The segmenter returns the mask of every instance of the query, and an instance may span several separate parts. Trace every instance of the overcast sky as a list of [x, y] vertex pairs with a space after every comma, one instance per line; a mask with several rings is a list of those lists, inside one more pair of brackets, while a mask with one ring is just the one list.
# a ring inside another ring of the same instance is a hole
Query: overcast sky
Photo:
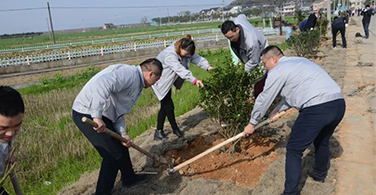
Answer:
[[[51, 9], [52, 19], [55, 30], [89, 27], [97, 27], [101, 26], [105, 23], [124, 24], [139, 23], [142, 17], [146, 16], [150, 22], [151, 18], [159, 17], [159, 12], [162, 18], [167, 16], [167, 7], [169, 10], [169, 16], [177, 15], [178, 11], [188, 10], [192, 13], [196, 13], [203, 9], [207, 9], [211, 7], [220, 7], [222, 4], [222, 0], [136, 0], [138, 1], [120, 0], [50, 0], [49, 2]], [[47, 1], [39, 0], [0, 0], [0, 35], [5, 33], [38, 32], [47, 31], [47, 23], [46, 18], [48, 18]], [[100, 9], [72, 9], [74, 8], [62, 9], [58, 7], [132, 7], [134, 8]], [[7, 11], [14, 9], [25, 9], [28, 8], [41, 8], [37, 9], [16, 11]], [[224, 5], [228, 5], [233, 0], [224, 0]]]

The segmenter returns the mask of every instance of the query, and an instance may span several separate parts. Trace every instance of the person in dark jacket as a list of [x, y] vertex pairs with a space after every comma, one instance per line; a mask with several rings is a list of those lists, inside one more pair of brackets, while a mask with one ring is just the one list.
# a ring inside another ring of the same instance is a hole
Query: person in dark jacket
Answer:
[[304, 27], [303, 31], [312, 30], [315, 28], [316, 23], [317, 19], [321, 18], [321, 15], [318, 13], [314, 13], [310, 14], [307, 20], [307, 22], [305, 26]]
[[303, 32], [305, 28], [305, 26], [307, 23], [308, 19], [306, 19], [302, 21], [299, 26], [300, 31]]
[[348, 18], [346, 17], [339, 17], [335, 16], [333, 21], [332, 23], [333, 47], [334, 48], [336, 48], [336, 37], [339, 30], [342, 38], [343, 48], [347, 48], [345, 33], [345, 29], [348, 24]]
[[363, 38], [368, 39], [369, 37], [369, 26], [371, 18], [371, 17], [373, 14], [371, 8], [370, 10], [370, 5], [366, 5], [366, 8], [364, 12], [363, 13], [363, 17], [362, 21], [364, 30], [365, 32], [365, 37]]

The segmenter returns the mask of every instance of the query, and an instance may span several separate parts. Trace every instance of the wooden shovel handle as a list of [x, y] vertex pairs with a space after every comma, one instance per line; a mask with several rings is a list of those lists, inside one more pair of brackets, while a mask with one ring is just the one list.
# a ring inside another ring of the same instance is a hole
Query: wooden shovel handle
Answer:
[[16, 195], [23, 195], [22, 191], [18, 182], [16, 175], [14, 171], [12, 171], [10, 175], [11, 182], [13, 186], [16, 193]]
[[[195, 161], [218, 149], [225, 145], [234, 141], [242, 137], [243, 136], [243, 132], [238, 134], [233, 137], [228, 139], [221, 143], [211, 148], [210, 148], [194, 157], [186, 161], [179, 165], [174, 167], [173, 170], [174, 171], [180, 170], [180, 169], [189, 164], [190, 164]], [[266, 120], [258, 124], [255, 128], [255, 130], [269, 123], [269, 119]], [[284, 110], [283, 112], [281, 112], [275, 117], [280, 117], [285, 114]]]
[[[130, 147], [131, 147], [144, 154], [149, 157], [158, 161], [160, 161], [159, 157], [155, 156], [133, 143]], [[118, 134], [112, 131], [107, 128], [106, 128], [104, 132], [105, 133], [118, 140], [125, 143], [127, 142], [127, 140]], [[81, 121], [93, 127], [97, 127], [99, 125], [92, 120], [86, 117], [83, 117]]]

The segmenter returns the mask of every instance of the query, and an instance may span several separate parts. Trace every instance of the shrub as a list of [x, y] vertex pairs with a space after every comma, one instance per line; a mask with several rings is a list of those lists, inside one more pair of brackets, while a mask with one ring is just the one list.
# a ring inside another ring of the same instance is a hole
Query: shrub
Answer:
[[327, 33], [327, 26], [329, 22], [326, 18], [326, 14], [324, 17], [324, 15], [319, 19], [318, 19], [316, 24], [317, 30], [318, 30], [321, 37], [326, 37]]
[[224, 60], [219, 62], [220, 65], [211, 70], [211, 77], [204, 80], [205, 87], [200, 90], [200, 106], [212, 117], [220, 124], [227, 124], [227, 127], [221, 127], [219, 133], [228, 138], [233, 136], [242, 131], [247, 124], [249, 120], [254, 103], [254, 98], [250, 98], [253, 91], [253, 84], [255, 83], [256, 79], [262, 76], [262, 71], [258, 68], [251, 73], [244, 72], [244, 65], [233, 65], [232, 62], [230, 52], [227, 52], [222, 54], [225, 55]]
[[306, 17], [303, 12], [302, 10], [298, 9], [296, 9], [294, 13], [294, 19], [298, 20], [296, 21], [296, 25], [299, 26], [302, 21], [304, 21], [305, 17]]
[[318, 31], [316, 30], [312, 30], [314, 31], [308, 31], [302, 32], [299, 34], [291, 36], [286, 42], [287, 42], [288, 47], [292, 49], [298, 56], [302, 56], [306, 57], [311, 54], [312, 54], [314, 49], [317, 49], [320, 45], [320, 35]]
[[58, 73], [56, 74], [55, 74], [54, 78], [57, 83], [62, 83], [66, 81], [66, 80], [63, 75], [62, 75]]

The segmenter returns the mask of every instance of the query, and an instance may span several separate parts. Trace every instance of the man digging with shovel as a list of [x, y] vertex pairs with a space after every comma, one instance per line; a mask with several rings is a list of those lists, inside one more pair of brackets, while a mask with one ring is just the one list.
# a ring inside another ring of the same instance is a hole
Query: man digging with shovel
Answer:
[[[24, 112], [24, 104], [23, 100], [21, 96], [17, 91], [10, 87], [6, 86], [0, 86], [0, 178], [3, 178], [8, 164], [13, 164], [15, 160], [14, 161], [14, 156], [10, 155], [12, 147], [18, 131], [19, 131], [22, 125], [23, 116]], [[11, 171], [11, 180], [16, 192], [18, 195], [22, 194], [14, 173], [15, 172]], [[7, 191], [1, 186], [0, 191], [0, 195], [8, 195]]]
[[[109, 66], [94, 76], [83, 88], [76, 98], [73, 104], [73, 119], [78, 128], [79, 128], [97, 150], [103, 159], [96, 188], [96, 195], [107, 195], [111, 193], [118, 171], [120, 169], [123, 187], [128, 188], [146, 181], [147, 179], [145, 175], [136, 175], [132, 167], [128, 149], [132, 144], [132, 140], [126, 133], [124, 115], [130, 113], [133, 106], [137, 101], [141, 94], [142, 88], [147, 88], [154, 84], [160, 77], [163, 69], [160, 61], [154, 58], [142, 62], [139, 66], [134, 66], [121, 64]], [[120, 134], [127, 142], [123, 143], [107, 134], [103, 133], [106, 128]], [[91, 119], [98, 125], [95, 129], [81, 121], [83, 117]]]
[[293, 107], [299, 110], [299, 115], [294, 124], [286, 149], [287, 149], [285, 171], [285, 188], [283, 194], [295, 195], [300, 194], [299, 189], [299, 183], [301, 172], [302, 156], [305, 149], [314, 141], [315, 151], [315, 163], [312, 170], [308, 173], [315, 181], [324, 182], [328, 171], [329, 153], [329, 140], [333, 133], [336, 127], [343, 118], [345, 110], [345, 101], [339, 85], [330, 77], [326, 71], [316, 64], [303, 57], [285, 57], [282, 51], [276, 46], [269, 46], [262, 51], [262, 60], [268, 72], [268, 76], [262, 93], [256, 99], [252, 112], [250, 122], [244, 129], [243, 134], [247, 136], [253, 133], [256, 126], [264, 116], [273, 101], [278, 95], [282, 96], [283, 100], [270, 114], [270, 121], [273, 122], [279, 118], [275, 117], [278, 113], [291, 107]]

